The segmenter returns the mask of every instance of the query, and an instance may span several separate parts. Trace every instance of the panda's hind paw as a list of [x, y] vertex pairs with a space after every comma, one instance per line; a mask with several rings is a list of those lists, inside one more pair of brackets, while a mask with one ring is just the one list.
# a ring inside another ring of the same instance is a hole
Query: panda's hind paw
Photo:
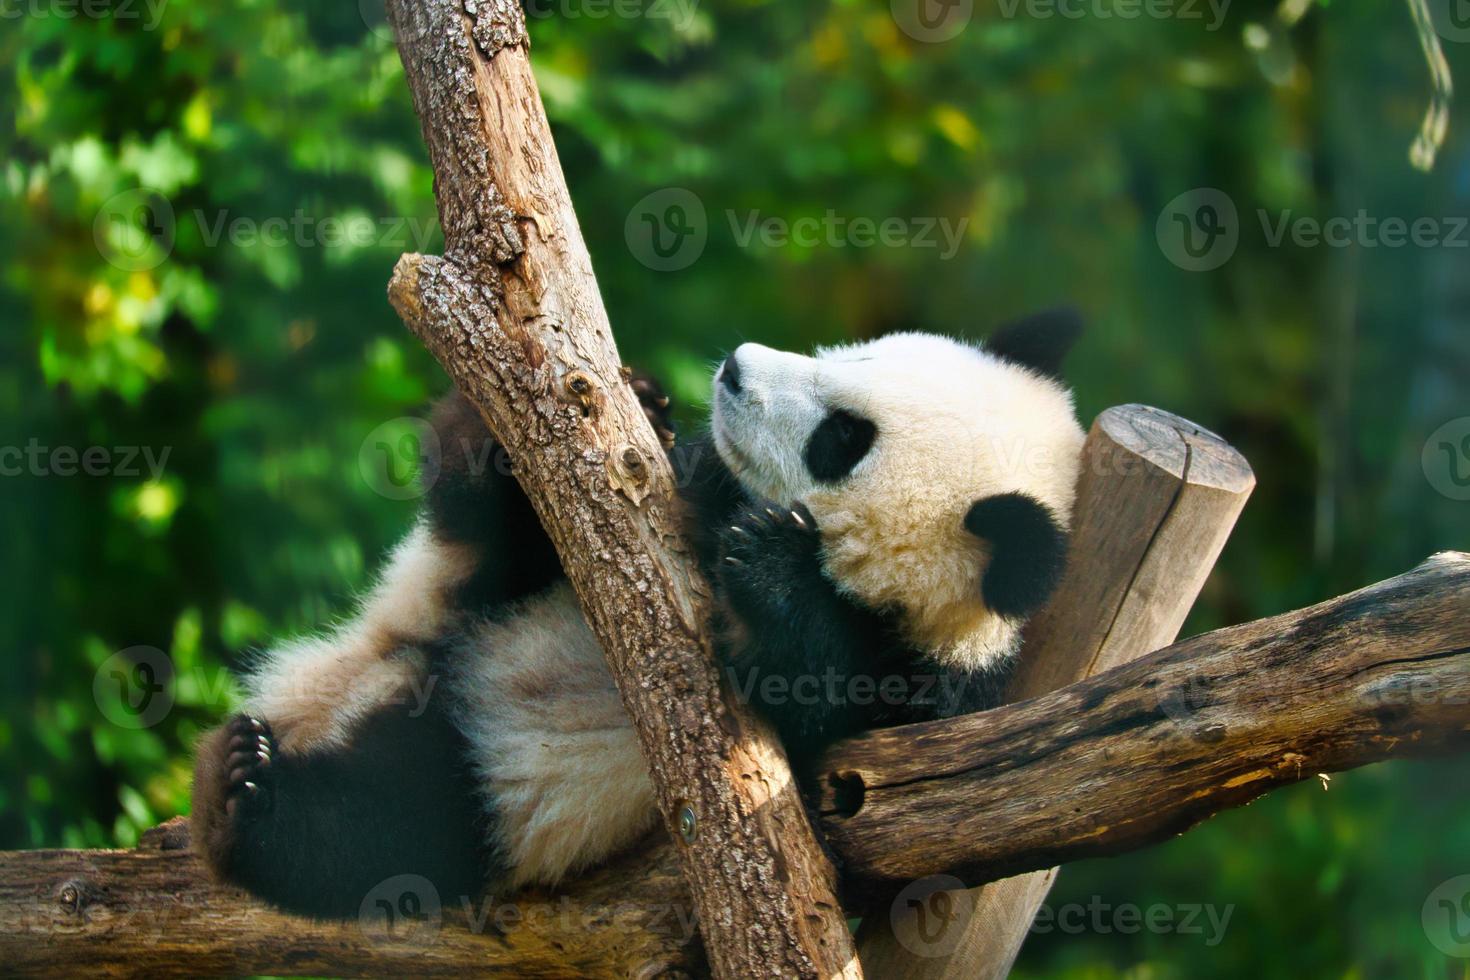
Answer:
[[631, 387], [638, 397], [641, 407], [666, 451], [675, 445], [675, 433], [672, 420], [671, 400], [657, 380], [644, 372], [629, 369]]
[[271, 804], [271, 784], [273, 757], [275, 746], [270, 726], [264, 721], [242, 713], [227, 725], [228, 740], [225, 751], [227, 755], [223, 769], [226, 776], [223, 798], [226, 815], [234, 819], [253, 816], [268, 810]]

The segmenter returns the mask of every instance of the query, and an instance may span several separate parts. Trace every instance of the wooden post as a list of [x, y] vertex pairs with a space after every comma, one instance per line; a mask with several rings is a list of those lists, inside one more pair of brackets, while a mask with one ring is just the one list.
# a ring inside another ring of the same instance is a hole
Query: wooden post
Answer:
[[860, 976], [851, 936], [836, 896], [836, 875], [810, 827], [780, 744], [746, 706], [724, 702], [705, 626], [709, 590], [680, 534], [679, 507], [670, 465], [625, 378], [530, 67], [524, 17], [518, 0], [389, 0], [388, 8], [436, 178], [436, 196], [446, 240], [445, 257], [404, 256], [388, 289], [391, 303], [481, 413], [514, 462], [516, 474], [553, 541], [637, 731], [663, 816], [690, 885], [711, 964], [718, 975], [734, 979], [766, 973], [819, 979]]
[[[1248, 463], [1219, 437], [1179, 417], [1155, 409], [1134, 405], [1108, 409], [1095, 420], [1084, 447], [1068, 569], [1053, 600], [1027, 627], [1020, 666], [1007, 695], [1011, 703], [1036, 697], [1168, 645], [1177, 635], [1256, 482]], [[946, 977], [1005, 978], [1056, 875], [1054, 869], [1018, 876], [961, 892], [924, 890], [900, 896], [900, 908], [876, 907], [866, 913], [859, 936], [859, 954], [865, 970], [874, 976], [912, 980]]]

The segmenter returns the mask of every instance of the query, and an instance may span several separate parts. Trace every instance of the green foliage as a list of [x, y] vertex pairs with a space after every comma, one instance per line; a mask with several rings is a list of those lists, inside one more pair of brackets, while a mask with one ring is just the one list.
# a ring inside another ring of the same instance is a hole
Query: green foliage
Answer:
[[[1187, 632], [1303, 605], [1403, 570], [1436, 548], [1470, 547], [1466, 509], [1425, 480], [1420, 449], [1441, 423], [1470, 414], [1463, 248], [1273, 246], [1259, 215], [1443, 217], [1466, 214], [1470, 162], [1459, 109], [1437, 172], [1420, 176], [1406, 160], [1429, 87], [1408, 13], [1396, 5], [1334, 5], [1252, 47], [1241, 40], [1248, 22], [1271, 23], [1272, 7], [1250, 0], [1198, 19], [1099, 17], [1026, 16], [1037, 5], [982, 4], [956, 39], [927, 45], [904, 34], [883, 2], [727, 0], [659, 5], [678, 17], [592, 17], [586, 0], [533, 3], [533, 56], [563, 161], [624, 356], [669, 378], [690, 422], [697, 418], [711, 361], [744, 339], [797, 348], [912, 325], [979, 337], [1001, 319], [1064, 300], [1082, 306], [1093, 325], [1072, 365], [1084, 416], [1123, 400], [1159, 404], [1219, 430], [1254, 462], [1261, 484]], [[0, 477], [7, 607], [0, 628], [12, 679], [0, 693], [0, 846], [116, 846], [188, 805], [189, 744], [238, 697], [228, 670], [271, 639], [315, 629], [341, 613], [415, 509], [365, 480], [359, 453], [378, 426], [418, 413], [446, 381], [386, 306], [383, 287], [399, 253], [440, 249], [430, 174], [396, 54], [382, 27], [350, 3], [299, 8], [273, 0], [171, 1], [105, 17], [61, 16], [66, 4], [25, 4], [0, 35], [6, 126], [1, 127], [0, 446], [30, 450], [22, 475]], [[1470, 871], [1463, 762], [1380, 767], [1278, 794], [1159, 849], [1067, 870], [1052, 902], [1234, 906], [1230, 929], [1215, 947], [1181, 933], [1057, 932], [1032, 938], [1019, 968], [1022, 976], [1457, 975], [1419, 927], [1420, 904], [1439, 881]], [[1193, 187], [1221, 188], [1240, 210], [1240, 247], [1220, 269], [1194, 274], [1171, 263], [1154, 230], [1165, 204]], [[749, 219], [820, 219], [963, 219], [958, 249], [742, 240]], [[635, 201], [668, 186], [692, 190], [707, 214], [708, 245], [688, 268], [662, 273], [642, 264], [624, 236]], [[144, 726], [119, 681], [153, 662], [141, 647], [166, 652], [165, 716]], [[102, 475], [74, 475], [58, 447], [107, 449]]]

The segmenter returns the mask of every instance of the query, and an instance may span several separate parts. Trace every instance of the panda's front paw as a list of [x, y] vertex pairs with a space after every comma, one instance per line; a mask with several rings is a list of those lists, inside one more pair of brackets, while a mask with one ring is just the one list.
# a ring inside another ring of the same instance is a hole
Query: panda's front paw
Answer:
[[744, 509], [721, 535], [721, 574], [727, 585], [735, 585], [748, 595], [754, 590], [776, 590], [776, 595], [784, 595], [802, 584], [800, 575], [820, 573], [818, 559], [820, 538], [815, 520], [805, 505], [798, 502], [788, 508], [760, 505]]
[[250, 819], [269, 810], [272, 802], [272, 766], [275, 747], [270, 725], [263, 721], [243, 714], [235, 717], [226, 727], [227, 740], [224, 750], [227, 754], [220, 771], [225, 784], [221, 795], [226, 816], [235, 821]]

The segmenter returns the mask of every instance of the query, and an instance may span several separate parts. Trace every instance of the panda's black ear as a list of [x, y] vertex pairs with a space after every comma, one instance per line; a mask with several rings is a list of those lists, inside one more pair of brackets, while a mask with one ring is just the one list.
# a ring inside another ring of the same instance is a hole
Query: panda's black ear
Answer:
[[1082, 332], [1083, 322], [1080, 312], [1071, 307], [1057, 307], [1005, 324], [992, 333], [984, 344], [986, 350], [997, 356], [1032, 369], [1048, 377], [1059, 378], [1062, 362]]
[[971, 505], [964, 522], [966, 529], [989, 544], [991, 558], [981, 581], [982, 597], [987, 607], [1000, 615], [1016, 618], [1026, 617], [1041, 607], [1055, 591], [1065, 565], [1067, 537], [1050, 510], [1034, 498], [1024, 493], [1008, 493], [984, 498]]

